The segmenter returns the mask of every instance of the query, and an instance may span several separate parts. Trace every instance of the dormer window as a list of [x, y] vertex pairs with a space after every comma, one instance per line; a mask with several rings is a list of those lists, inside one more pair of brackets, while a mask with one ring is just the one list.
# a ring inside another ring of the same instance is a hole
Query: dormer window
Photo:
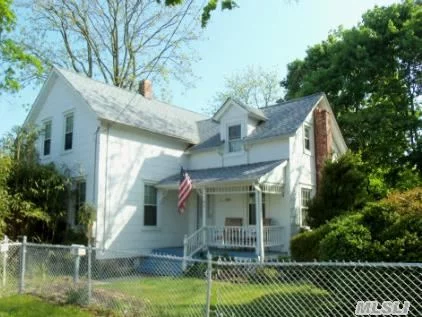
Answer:
[[241, 126], [240, 124], [238, 125], [233, 125], [228, 127], [228, 151], [231, 152], [237, 152], [241, 151], [242, 147], [241, 134]]

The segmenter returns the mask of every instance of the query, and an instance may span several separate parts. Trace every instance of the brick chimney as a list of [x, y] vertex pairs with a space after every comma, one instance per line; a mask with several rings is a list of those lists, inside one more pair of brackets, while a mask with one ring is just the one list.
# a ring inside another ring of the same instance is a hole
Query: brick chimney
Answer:
[[331, 120], [330, 114], [327, 110], [317, 107], [314, 111], [314, 120], [315, 142], [315, 155], [316, 177], [317, 189], [320, 183], [322, 170], [324, 165], [325, 160], [331, 158], [332, 152], [332, 141], [333, 143]]
[[145, 80], [141, 80], [139, 84], [139, 93], [143, 96], [148, 99], [152, 99], [153, 95], [152, 88], [152, 84], [150, 80], [144, 79]]

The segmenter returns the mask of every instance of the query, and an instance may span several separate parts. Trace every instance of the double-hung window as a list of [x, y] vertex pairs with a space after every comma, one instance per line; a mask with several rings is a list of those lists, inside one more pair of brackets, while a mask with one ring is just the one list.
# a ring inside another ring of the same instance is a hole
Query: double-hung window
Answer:
[[51, 139], [52, 121], [50, 120], [45, 122], [44, 123], [44, 131], [43, 150], [43, 155], [46, 156], [50, 155], [51, 151]]
[[144, 189], [144, 226], [157, 226], [157, 190], [154, 186], [145, 184]]
[[[255, 194], [256, 193], [252, 192], [250, 194], [249, 192], [248, 215], [248, 224], [251, 225], [256, 225], [256, 199]], [[266, 194], [262, 193], [262, 219], [265, 219], [266, 210], [265, 205], [265, 195]]]
[[64, 145], [64, 151], [71, 150], [73, 146], [73, 135], [74, 121], [74, 117], [73, 113], [72, 113], [65, 115], [65, 126]]
[[241, 132], [241, 125], [239, 124], [237, 125], [233, 125], [228, 127], [228, 151], [231, 152], [237, 152], [241, 151], [242, 147]]
[[308, 226], [308, 222], [307, 219], [308, 217], [309, 203], [311, 199], [311, 189], [307, 188], [302, 188], [301, 191], [301, 225], [304, 226]]
[[311, 151], [311, 130], [310, 126], [305, 126], [304, 129], [304, 139], [303, 137], [304, 147], [305, 151]]

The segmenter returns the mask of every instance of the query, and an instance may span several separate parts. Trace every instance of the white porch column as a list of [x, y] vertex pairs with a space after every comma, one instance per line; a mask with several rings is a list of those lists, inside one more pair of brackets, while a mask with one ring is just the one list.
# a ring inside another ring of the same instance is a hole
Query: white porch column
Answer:
[[206, 246], [207, 246], [206, 242], [206, 237], [207, 231], [205, 227], [206, 227], [206, 220], [207, 214], [206, 216], [207, 200], [207, 193], [206, 188], [203, 188], [201, 192], [202, 196], [202, 218], [203, 236], [203, 245]]
[[262, 192], [259, 186], [255, 184], [255, 198], [256, 220], [256, 253], [260, 261], [263, 262], [264, 260], [264, 247], [263, 230], [262, 197]]

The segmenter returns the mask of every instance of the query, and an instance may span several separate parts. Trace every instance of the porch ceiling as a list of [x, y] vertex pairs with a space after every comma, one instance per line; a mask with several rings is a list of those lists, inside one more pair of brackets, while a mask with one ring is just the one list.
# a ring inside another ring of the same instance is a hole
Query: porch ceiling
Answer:
[[[282, 185], [284, 181], [284, 168], [287, 163], [287, 160], [279, 160], [275, 161], [263, 162], [258, 163], [232, 166], [217, 168], [190, 170], [187, 171], [192, 181], [194, 188], [204, 188], [220, 186], [225, 186], [239, 184], [243, 185], [256, 183]], [[162, 188], [173, 189], [178, 187], [180, 179], [180, 173], [178, 173], [162, 180], [155, 186]]]

